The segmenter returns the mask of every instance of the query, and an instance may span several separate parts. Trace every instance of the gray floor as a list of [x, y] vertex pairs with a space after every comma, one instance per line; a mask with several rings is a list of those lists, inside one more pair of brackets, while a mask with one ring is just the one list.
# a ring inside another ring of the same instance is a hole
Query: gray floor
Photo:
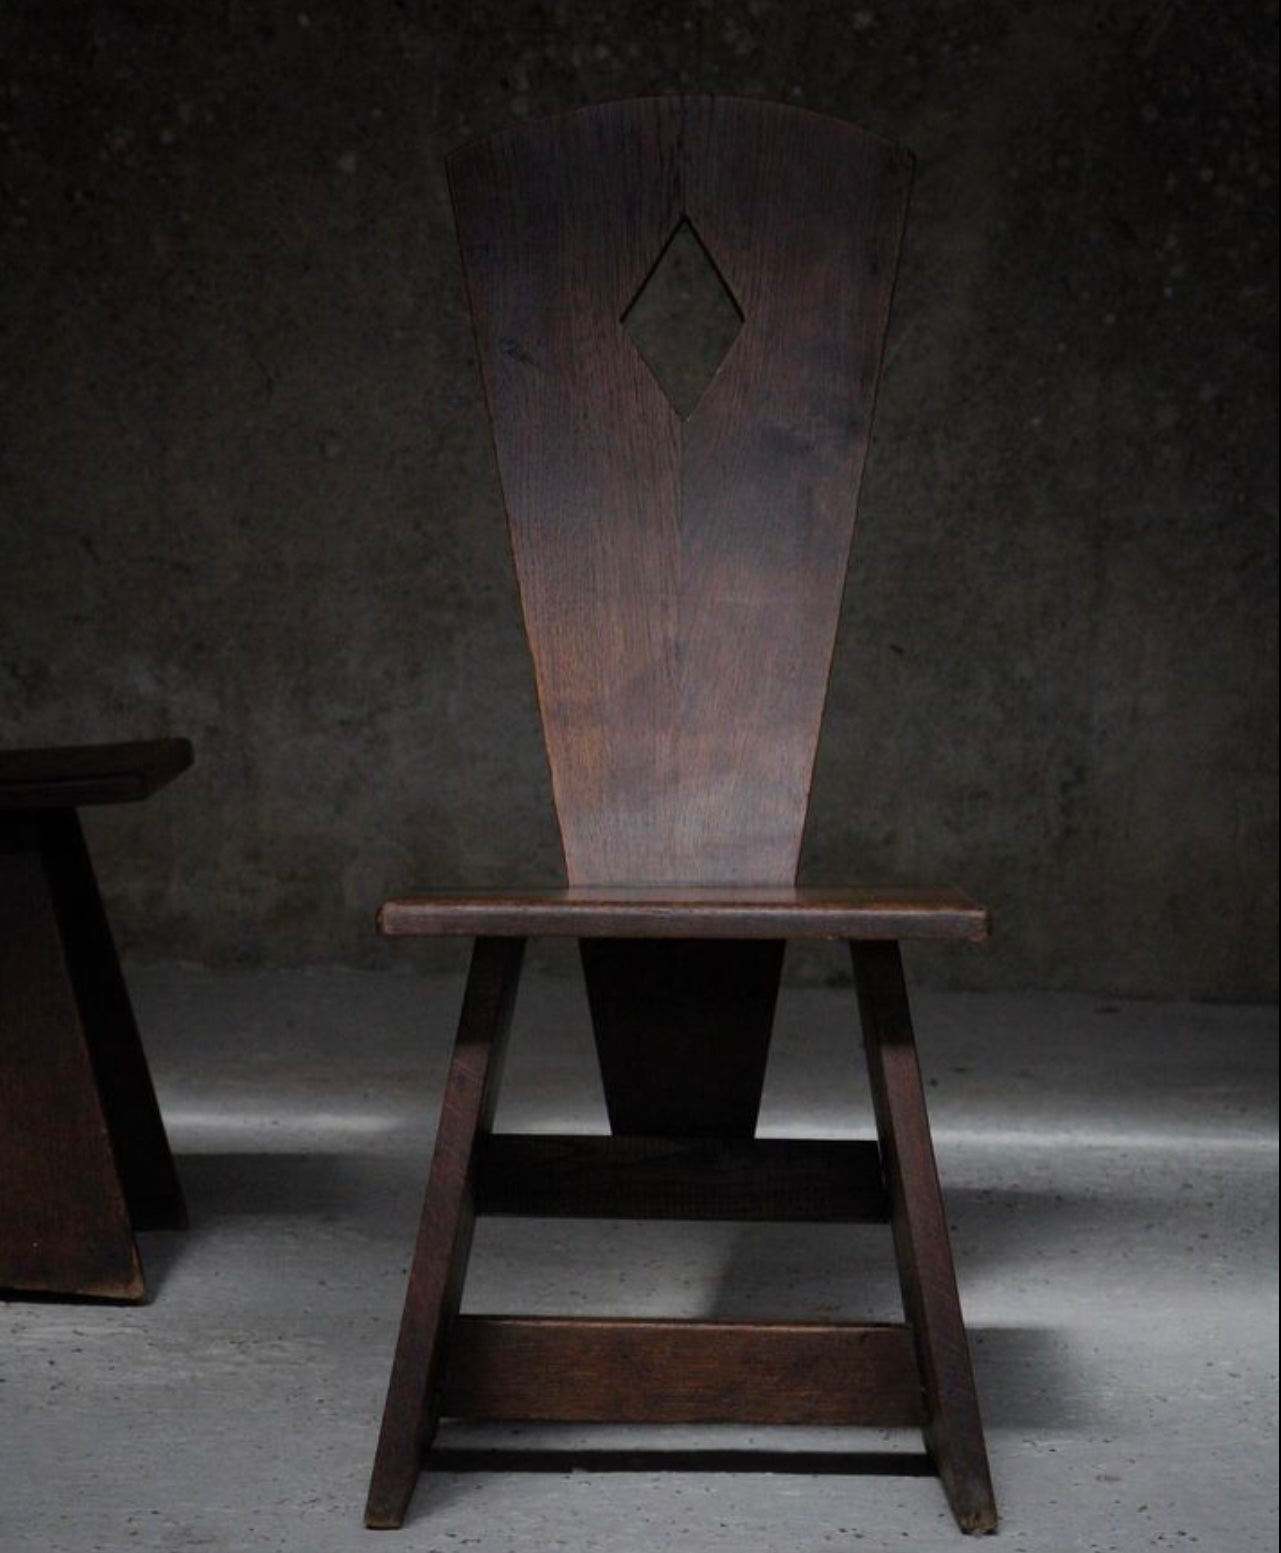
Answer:
[[[15, 1302], [0, 1307], [0, 1545], [9, 1553], [151, 1550], [692, 1550], [959, 1549], [938, 1484], [914, 1472], [917, 1439], [868, 1432], [492, 1430], [449, 1434], [454, 1446], [739, 1450], [855, 1452], [860, 1472], [722, 1472], [691, 1461], [662, 1472], [643, 1454], [614, 1471], [595, 1453], [575, 1469], [460, 1471], [421, 1485], [402, 1534], [364, 1533], [360, 1518], [459, 985], [451, 978], [330, 972], [225, 976], [171, 967], [135, 970], [130, 977], [194, 1218], [189, 1234], [142, 1237], [154, 1301], [143, 1308]], [[1277, 1546], [1276, 1010], [1106, 1003], [1077, 997], [936, 995], [917, 998], [918, 1026], [1004, 1528], [995, 1546], [1015, 1550], [1271, 1549]], [[481, 1225], [466, 1302], [471, 1308], [873, 1317], [898, 1315], [884, 1230], [678, 1226]], [[770, 1132], [857, 1132], [869, 1109], [853, 1057], [850, 992], [785, 992], [763, 1127]], [[523, 991], [500, 1126], [600, 1127], [581, 994], [573, 982], [534, 976]]]

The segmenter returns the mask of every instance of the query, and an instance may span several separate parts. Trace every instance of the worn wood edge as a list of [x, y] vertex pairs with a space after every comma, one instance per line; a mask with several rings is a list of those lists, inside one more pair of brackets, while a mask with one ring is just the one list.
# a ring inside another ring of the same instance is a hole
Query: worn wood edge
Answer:
[[510, 1420], [591, 1423], [752, 1423], [760, 1425], [921, 1426], [924, 1404], [912, 1331], [906, 1324], [807, 1323], [488, 1316], [460, 1316], [455, 1324], [441, 1394], [441, 1415], [478, 1421]]
[[60, 1299], [80, 1299], [121, 1304], [143, 1304], [148, 1301], [144, 1273], [136, 1242], [130, 1233], [125, 1249], [128, 1272], [124, 1277], [85, 1276], [79, 1273], [51, 1270], [47, 1273], [31, 1275], [7, 1273], [0, 1276], [0, 1299], [12, 1296], [36, 1295]]
[[679, 1139], [605, 1135], [495, 1134], [480, 1142], [475, 1187], [476, 1212], [493, 1216], [749, 1222], [888, 1223], [889, 1207], [877, 1144], [870, 1140], [824, 1139]]
[[1000, 1516], [994, 1503], [991, 1508], [970, 1512], [964, 1512], [956, 1517], [959, 1528], [965, 1535], [988, 1535], [996, 1532], [999, 1528]]
[[597, 889], [581, 888], [513, 892], [446, 892], [389, 898], [377, 914], [378, 931], [385, 936], [548, 936], [630, 938], [755, 938], [985, 941], [991, 934], [991, 913], [954, 888], [845, 891], [733, 888], [723, 890]]

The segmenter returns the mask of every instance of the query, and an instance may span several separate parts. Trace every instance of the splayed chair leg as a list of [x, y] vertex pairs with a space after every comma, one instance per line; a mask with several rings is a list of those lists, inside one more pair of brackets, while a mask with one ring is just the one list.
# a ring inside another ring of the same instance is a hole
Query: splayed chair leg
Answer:
[[851, 949], [871, 1085], [892, 1210], [892, 1224], [905, 1312], [914, 1331], [926, 1400], [925, 1438], [960, 1529], [969, 1532], [994, 1531], [998, 1520], [930, 1131], [899, 949], [895, 942], [852, 942]]
[[133, 1235], [137, 1228], [182, 1228], [185, 1208], [138, 1031], [77, 815], [73, 809], [0, 815], [0, 1182], [0, 1287], [44, 1293], [141, 1301], [146, 1289]]
[[473, 1186], [477, 1143], [491, 1128], [524, 949], [524, 939], [480, 938], [475, 944], [439, 1123], [367, 1503], [366, 1525], [374, 1529], [400, 1527], [438, 1422], [442, 1361], [459, 1307], [475, 1221]]
[[74, 810], [61, 810], [42, 817], [43, 849], [76, 994], [84, 1019], [88, 1046], [133, 1227], [139, 1230], [186, 1228], [186, 1208], [130, 1000], [78, 816]]

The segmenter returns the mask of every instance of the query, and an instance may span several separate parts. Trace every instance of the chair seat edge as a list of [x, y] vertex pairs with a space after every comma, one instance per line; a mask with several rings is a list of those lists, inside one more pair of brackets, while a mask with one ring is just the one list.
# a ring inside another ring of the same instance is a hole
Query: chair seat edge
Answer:
[[389, 899], [378, 913], [378, 930], [385, 936], [729, 938], [944, 940], [983, 941], [991, 935], [990, 912], [952, 887], [906, 888], [729, 887], [635, 889], [582, 887], [510, 891], [444, 891]]

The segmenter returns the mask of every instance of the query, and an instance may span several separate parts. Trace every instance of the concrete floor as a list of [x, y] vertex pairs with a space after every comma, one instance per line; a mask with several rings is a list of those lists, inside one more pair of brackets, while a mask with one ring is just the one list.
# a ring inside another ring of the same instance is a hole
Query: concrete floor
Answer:
[[[451, 1429], [452, 1445], [593, 1451], [580, 1465], [453, 1472], [421, 1486], [402, 1534], [365, 1533], [361, 1514], [459, 986], [451, 977], [332, 972], [228, 975], [165, 967], [133, 970], [131, 983], [193, 1215], [190, 1233], [142, 1237], [153, 1302], [138, 1308], [12, 1301], [0, 1309], [0, 1545], [9, 1553], [83, 1553], [87, 1550], [584, 1550], [785, 1553], [842, 1548], [960, 1549], [937, 1482], [917, 1471], [918, 1439], [863, 1431]], [[925, 995], [917, 999], [918, 1024], [1003, 1525], [998, 1546], [1016, 1553], [1193, 1548], [1230, 1553], [1277, 1547], [1276, 1010], [1129, 1004], [1066, 996]], [[466, 1304], [494, 1309], [892, 1317], [899, 1313], [883, 1229], [481, 1224]], [[762, 1129], [773, 1132], [859, 1132], [869, 1110], [851, 1050], [852, 994], [836, 989], [785, 992]], [[521, 995], [500, 1127], [601, 1126], [581, 993], [573, 981], [532, 975]], [[662, 1471], [644, 1451], [854, 1451], [854, 1471], [733, 1471], [721, 1455]], [[625, 1471], [598, 1452], [626, 1447]]]

